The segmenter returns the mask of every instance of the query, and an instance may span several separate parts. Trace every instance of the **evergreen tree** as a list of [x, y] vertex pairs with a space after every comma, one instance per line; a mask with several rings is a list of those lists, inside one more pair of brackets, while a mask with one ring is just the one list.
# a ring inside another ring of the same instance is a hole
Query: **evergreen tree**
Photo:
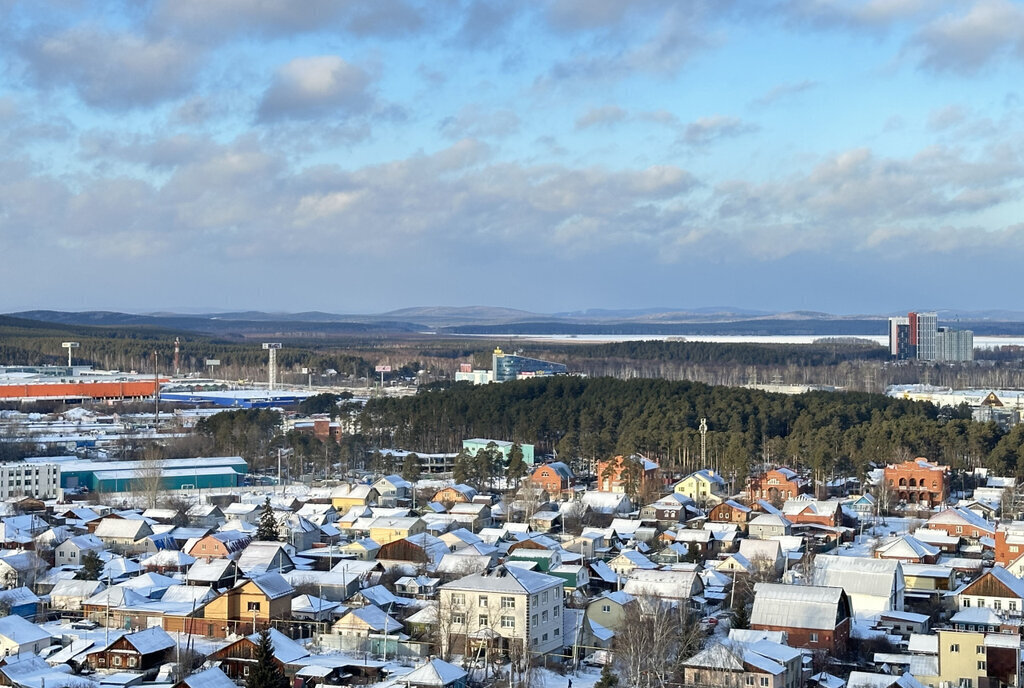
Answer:
[[273, 512], [269, 496], [267, 496], [256, 531], [255, 539], [259, 541], [279, 541], [279, 526]]
[[610, 657], [603, 665], [599, 680], [594, 684], [594, 688], [615, 688], [618, 684], [618, 678], [612, 671], [612, 663]]
[[421, 471], [419, 457], [414, 453], [408, 453], [403, 461], [401, 472], [403, 478], [411, 482], [417, 481], [420, 476]]
[[515, 487], [518, 488], [521, 481], [527, 472], [527, 466], [524, 460], [524, 456], [522, 448], [520, 444], [516, 443], [509, 449], [508, 460], [508, 464], [506, 474], [507, 478], [513, 481]]
[[82, 567], [76, 576], [76, 579], [83, 580], [99, 580], [102, 573], [104, 562], [96, 552], [92, 551], [87, 551], [80, 559]]
[[251, 667], [249, 674], [246, 679], [245, 688], [289, 688], [288, 680], [279, 665], [274, 660], [274, 649], [269, 629], [264, 629], [259, 632], [255, 654], [255, 665]]

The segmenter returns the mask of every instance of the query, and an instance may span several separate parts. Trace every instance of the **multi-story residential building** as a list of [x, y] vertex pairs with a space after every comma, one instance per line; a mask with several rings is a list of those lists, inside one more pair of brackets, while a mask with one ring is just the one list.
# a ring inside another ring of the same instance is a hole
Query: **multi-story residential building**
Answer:
[[718, 504], [726, 498], [726, 483], [722, 477], [710, 469], [702, 469], [685, 477], [674, 486], [674, 492], [681, 494], [688, 497], [701, 506]]
[[764, 499], [773, 502], [783, 502], [796, 497], [800, 494], [810, 492], [810, 481], [800, 476], [794, 470], [784, 467], [770, 470], [759, 476], [752, 477], [749, 483], [748, 489], [751, 500]]
[[522, 356], [515, 354], [506, 354], [500, 348], [496, 348], [492, 356], [493, 381], [500, 382], [526, 377], [566, 374], [568, 369], [564, 364], [551, 362]]
[[926, 504], [931, 508], [945, 503], [948, 495], [948, 466], [933, 463], [922, 457], [896, 464], [888, 464], [884, 470], [884, 480], [889, 489], [895, 494], [900, 501], [909, 504]]
[[599, 461], [597, 465], [598, 490], [604, 492], [640, 494], [649, 486], [655, 484], [659, 467], [657, 463], [638, 455], [626, 457], [620, 455], [605, 461]]
[[936, 312], [924, 313], [911, 312], [905, 317], [897, 317], [889, 318], [889, 340], [890, 354], [899, 360], [950, 361], [972, 361], [974, 356], [973, 345], [973, 332], [969, 330], [956, 330], [946, 327], [938, 327]]
[[444, 651], [468, 655], [471, 649], [483, 643], [491, 643], [491, 647], [500, 650], [508, 650], [517, 645], [539, 654], [555, 651], [564, 645], [561, 635], [563, 607], [562, 578], [511, 566], [501, 565], [487, 572], [469, 575], [440, 587], [438, 626]]
[[569, 488], [574, 475], [568, 465], [563, 462], [553, 462], [536, 467], [530, 477], [530, 481], [536, 486], [546, 492], [549, 496], [556, 497]]
[[26, 463], [17, 462], [0, 464], [0, 499], [6, 500], [13, 497], [31, 496], [40, 499], [50, 499], [58, 497], [58, 492], [60, 485], [60, 470], [57, 465], [45, 463]]

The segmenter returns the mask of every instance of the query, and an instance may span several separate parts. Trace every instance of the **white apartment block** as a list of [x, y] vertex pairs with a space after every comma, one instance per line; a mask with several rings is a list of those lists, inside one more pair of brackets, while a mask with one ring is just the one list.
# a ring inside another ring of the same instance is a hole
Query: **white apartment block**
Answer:
[[533, 653], [541, 654], [558, 650], [564, 645], [561, 635], [563, 608], [562, 579], [514, 566], [499, 566], [489, 572], [470, 575], [440, 587], [439, 628], [443, 647], [459, 654], [490, 641], [494, 649], [505, 650], [524, 645]]
[[0, 468], [0, 499], [14, 498], [27, 496], [42, 499], [50, 499], [58, 497], [60, 478], [60, 471], [58, 465], [52, 464], [17, 463], [1, 463]]

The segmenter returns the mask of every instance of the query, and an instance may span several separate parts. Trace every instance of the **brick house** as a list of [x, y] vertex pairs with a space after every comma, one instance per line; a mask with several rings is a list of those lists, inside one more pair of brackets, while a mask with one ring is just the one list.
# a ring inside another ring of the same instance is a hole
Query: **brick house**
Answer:
[[536, 467], [529, 479], [534, 485], [543, 490], [550, 496], [556, 496], [569, 489], [572, 480], [574, 476], [568, 465], [563, 462], [554, 462]]
[[749, 627], [754, 630], [783, 631], [787, 633], [788, 643], [791, 647], [824, 651], [833, 656], [842, 656], [846, 653], [851, 627], [851, 605], [843, 588], [818, 586], [759, 583], [755, 586], [755, 596]]
[[920, 457], [897, 464], [887, 465], [884, 470], [884, 481], [900, 502], [911, 504], [927, 504], [930, 509], [944, 504], [948, 496], [948, 466], [939, 465]]
[[597, 465], [598, 491], [618, 493], [623, 493], [627, 492], [628, 475], [631, 470], [636, 471], [637, 492], [642, 494], [648, 486], [656, 485], [659, 465], [640, 455], [633, 455], [626, 457], [619, 455], [610, 460], [599, 461]]
[[730, 523], [739, 525], [741, 529], [745, 530], [747, 522], [752, 518], [754, 514], [751, 508], [732, 500], [727, 500], [711, 508], [708, 514], [708, 521], [716, 523]]
[[751, 477], [748, 488], [751, 500], [764, 499], [773, 502], [778, 502], [794, 498], [801, 494], [811, 492], [811, 484], [809, 480], [800, 476], [794, 470], [784, 467], [770, 470], [759, 476]]
[[948, 508], [936, 514], [929, 519], [926, 526], [930, 530], [940, 530], [951, 536], [955, 536], [976, 541], [983, 537], [990, 537], [995, 538], [996, 532], [996, 525], [965, 509], [957, 508]]
[[252, 541], [252, 536], [237, 530], [227, 530], [212, 533], [197, 540], [187, 553], [191, 556], [198, 558], [236, 558]]

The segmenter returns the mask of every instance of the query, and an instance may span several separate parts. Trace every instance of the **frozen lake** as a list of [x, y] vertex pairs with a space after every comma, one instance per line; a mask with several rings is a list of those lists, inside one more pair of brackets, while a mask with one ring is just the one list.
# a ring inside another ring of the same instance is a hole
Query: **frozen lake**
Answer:
[[[819, 339], [827, 337], [823, 335], [772, 335], [768, 336], [748, 335], [651, 335], [647, 334], [629, 335], [614, 334], [598, 335], [533, 334], [526, 335], [509, 334], [489, 334], [485, 335], [467, 335], [481, 338], [532, 341], [547, 341], [565, 343], [599, 343], [633, 341], [676, 341], [730, 343], [789, 344], [810, 344]], [[974, 348], [987, 349], [1006, 345], [1024, 346], [1024, 336], [994, 336], [974, 336]], [[839, 338], [855, 338], [869, 340], [882, 345], [888, 345], [888, 336], [870, 335], [845, 335]]]

